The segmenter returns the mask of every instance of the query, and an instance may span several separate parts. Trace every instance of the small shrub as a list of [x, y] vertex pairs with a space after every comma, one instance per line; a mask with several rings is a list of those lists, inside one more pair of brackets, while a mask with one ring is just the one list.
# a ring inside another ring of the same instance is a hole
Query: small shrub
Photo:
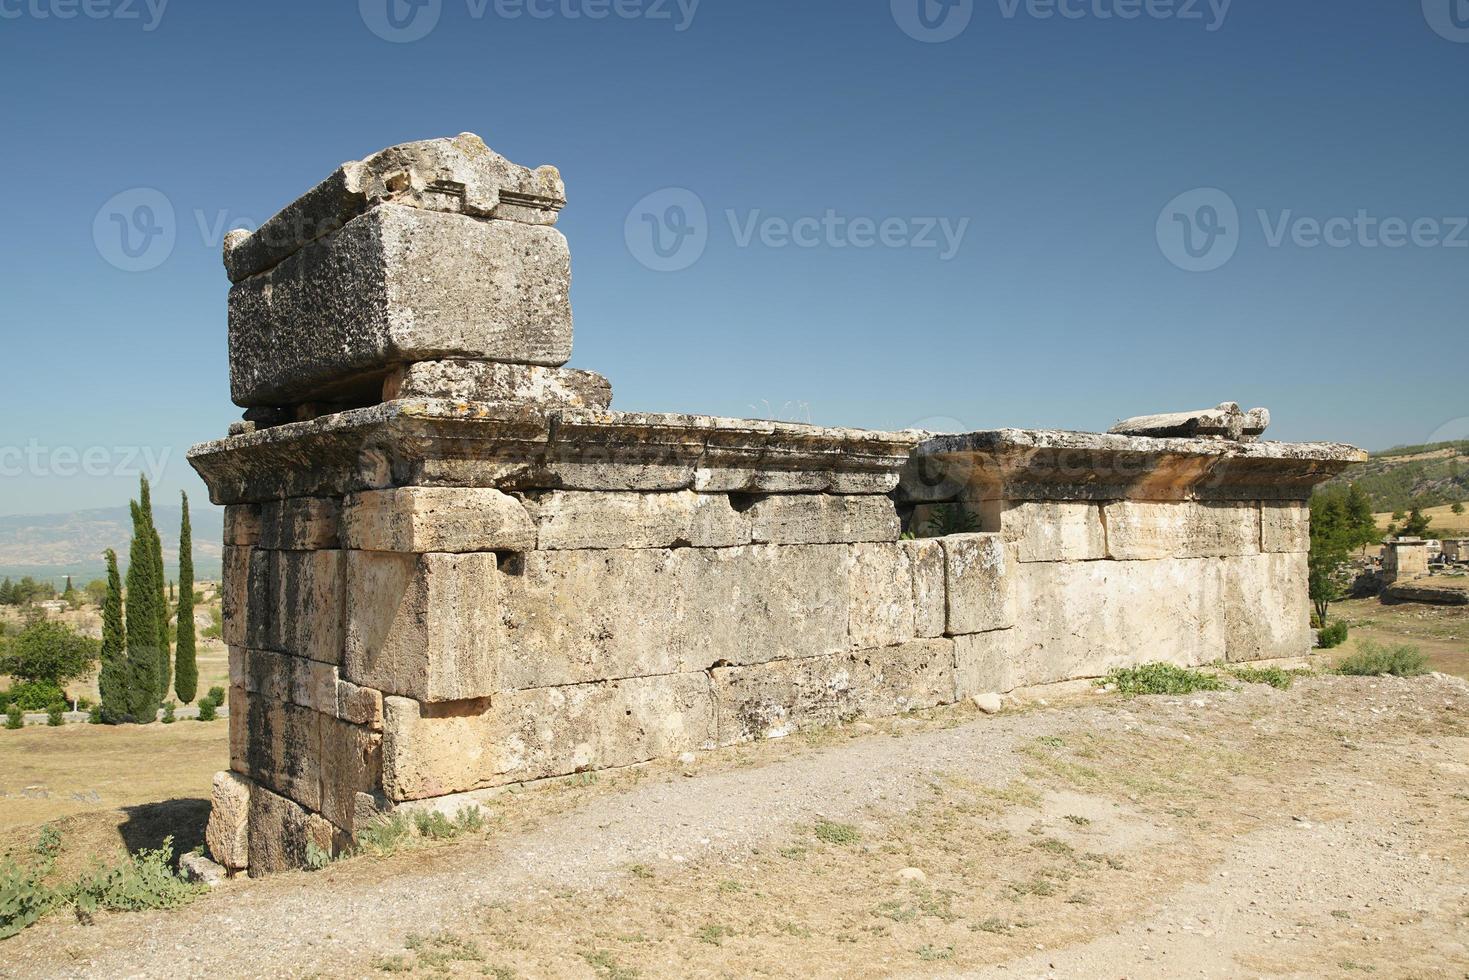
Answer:
[[32, 869], [22, 868], [11, 859], [0, 862], [0, 941], [12, 937], [34, 923], [57, 903], [58, 896], [42, 881], [50, 869], [49, 865]]
[[1338, 620], [1321, 629], [1319, 633], [1318, 644], [1321, 649], [1331, 649], [1341, 646], [1348, 637], [1348, 625], [1343, 621]]
[[414, 814], [414, 822], [416, 830], [421, 837], [434, 840], [451, 839], [458, 835], [458, 828], [443, 813], [436, 811], [419, 811]]
[[175, 723], [176, 719], [176, 710], [177, 706], [175, 702], [171, 700], [163, 703], [162, 723], [167, 724]]
[[197, 720], [201, 722], [212, 722], [217, 720], [217, 705], [211, 698], [206, 698], [199, 702]]
[[478, 805], [467, 805], [460, 810], [456, 816], [455, 823], [459, 830], [465, 832], [478, 832], [484, 828], [485, 822], [482, 810]]
[[1223, 689], [1223, 683], [1217, 676], [1165, 663], [1157, 662], [1135, 667], [1114, 669], [1099, 683], [1115, 685], [1118, 692], [1128, 696], [1165, 694], [1177, 695], [1193, 693], [1199, 691], [1217, 691]]
[[847, 824], [821, 820], [814, 826], [814, 835], [823, 842], [840, 845], [846, 845], [858, 842], [861, 838], [860, 831], [854, 826]]
[[943, 504], [934, 508], [925, 528], [925, 532], [928, 537], [942, 537], [959, 534], [971, 533], [979, 530], [979, 524], [975, 517], [962, 504]]
[[52, 703], [65, 702], [65, 692], [57, 685], [39, 681], [17, 683], [0, 697], [9, 706], [18, 706], [24, 711], [31, 712], [46, 711]]
[[87, 724], [99, 725], [104, 723], [102, 708], [100, 705], [92, 705], [88, 711]]
[[307, 842], [305, 867], [306, 871], [318, 871], [322, 870], [331, 864], [333, 860], [332, 854], [327, 850], [322, 848], [313, 842]]
[[411, 832], [411, 826], [402, 814], [395, 813], [368, 826], [357, 834], [358, 847], [380, 856], [388, 856], [394, 853]]
[[223, 706], [226, 702], [226, 688], [219, 686], [212, 686], [207, 693], [206, 698], [211, 701], [217, 706]]
[[51, 727], [61, 727], [64, 723], [64, 716], [66, 709], [65, 703], [54, 703], [47, 708], [47, 725]]
[[1339, 674], [1353, 676], [1368, 676], [1391, 675], [1401, 677], [1419, 676], [1428, 672], [1427, 657], [1418, 648], [1404, 644], [1387, 646], [1371, 641], [1362, 641], [1355, 652], [1345, 657], [1337, 664], [1336, 670]]
[[1277, 667], [1265, 668], [1256, 668], [1244, 666], [1231, 666], [1224, 668], [1227, 674], [1244, 683], [1266, 684], [1279, 690], [1289, 690], [1296, 677], [1304, 676], [1310, 672], [1296, 670], [1288, 671]]
[[75, 906], [79, 918], [86, 919], [97, 910], [124, 911], [177, 908], [187, 904], [204, 889], [187, 881], [175, 872], [173, 866], [173, 840], [170, 835], [157, 850], [144, 849], [126, 857], [118, 864], [109, 868], [99, 864], [94, 871], [82, 877], [68, 892], [67, 897]]
[[5, 729], [16, 730], [23, 728], [24, 724], [24, 714], [22, 708], [17, 703], [11, 703], [6, 713]]

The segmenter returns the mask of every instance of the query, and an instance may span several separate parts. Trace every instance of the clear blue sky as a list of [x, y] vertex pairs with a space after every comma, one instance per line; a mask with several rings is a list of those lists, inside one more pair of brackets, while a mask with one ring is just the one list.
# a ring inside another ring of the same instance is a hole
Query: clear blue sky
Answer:
[[[388, 19], [383, 0], [210, 1], [0, 0], [0, 72], [5, 80], [0, 302], [5, 338], [0, 406], [0, 514], [121, 504], [134, 486], [121, 446], [164, 454], [160, 493], [204, 492], [182, 458], [189, 444], [221, 435], [239, 412], [227, 400], [226, 291], [218, 244], [226, 227], [261, 221], [344, 161], [405, 140], [474, 131], [515, 162], [560, 166], [571, 198], [560, 223], [573, 248], [576, 365], [610, 375], [619, 408], [769, 416], [872, 427], [1105, 427], [1122, 416], [1235, 401], [1272, 408], [1275, 438], [1349, 440], [1370, 448], [1469, 434], [1469, 232], [1452, 219], [1469, 215], [1469, 10], [1421, 0], [1214, 0], [1069, 0], [1063, 5], [972, 0], [953, 6], [914, 0], [606, 0], [434, 0]], [[655, 271], [637, 259], [638, 201], [665, 188], [687, 188], [707, 212], [702, 256], [680, 271]], [[104, 204], [138, 187], [158, 190], [175, 212], [173, 248], [155, 269], [124, 272]], [[1317, 245], [1299, 219], [1356, 219], [1418, 221], [1418, 241], [1387, 248], [1376, 231], [1335, 225], [1336, 246]], [[854, 247], [849, 221], [890, 222], [891, 246]], [[964, 231], [954, 250], [927, 218]], [[783, 242], [780, 222], [792, 224], [811, 248]], [[377, 35], [426, 29], [422, 39], [397, 44]], [[831, 212], [842, 222], [829, 232], [810, 222]], [[89, 477], [66, 450], [93, 454]]]

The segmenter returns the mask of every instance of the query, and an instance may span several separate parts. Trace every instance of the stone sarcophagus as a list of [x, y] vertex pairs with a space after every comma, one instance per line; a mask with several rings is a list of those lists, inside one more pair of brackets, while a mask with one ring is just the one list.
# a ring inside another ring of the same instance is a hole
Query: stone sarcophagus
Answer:
[[496, 787], [724, 746], [860, 716], [889, 715], [1162, 658], [1191, 664], [1302, 655], [1309, 649], [1306, 501], [1312, 487], [1362, 455], [1349, 447], [1258, 442], [1265, 414], [1220, 410], [1145, 422], [1185, 436], [999, 431], [952, 435], [871, 432], [759, 421], [613, 411], [606, 379], [563, 367], [570, 355], [569, 252], [553, 221], [566, 198], [556, 170], [518, 168], [467, 135], [392, 148], [342, 168], [255, 233], [227, 240], [232, 394], [247, 413], [226, 439], [193, 448], [189, 458], [226, 510], [224, 630], [231, 661], [231, 771], [218, 775], [208, 843], [220, 862], [256, 875], [305, 863], [308, 850], [341, 851], [365, 825], [400, 805], [457, 807]]

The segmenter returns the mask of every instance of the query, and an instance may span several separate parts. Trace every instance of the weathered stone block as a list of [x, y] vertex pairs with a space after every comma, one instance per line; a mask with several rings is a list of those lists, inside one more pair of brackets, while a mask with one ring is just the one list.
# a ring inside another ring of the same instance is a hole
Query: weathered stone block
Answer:
[[1304, 553], [1310, 550], [1310, 508], [1304, 501], [1265, 501], [1260, 503], [1261, 533], [1261, 551], [1265, 553]]
[[541, 550], [697, 547], [732, 547], [751, 543], [751, 523], [749, 515], [735, 510], [726, 494], [699, 494], [689, 491], [660, 493], [555, 491], [534, 496], [528, 504], [535, 517]]
[[260, 506], [259, 531], [259, 546], [268, 549], [294, 551], [338, 548], [339, 541], [340, 502], [334, 498], [292, 498], [267, 502]]
[[386, 697], [383, 751], [383, 786], [389, 798], [400, 802], [592, 769], [623, 766], [714, 744], [714, 715], [707, 674], [695, 673], [512, 692], [494, 700], [428, 706], [405, 698]]
[[1226, 559], [1219, 565], [1220, 592], [1225, 640], [1224, 658], [1234, 662], [1307, 656], [1312, 648], [1308, 594], [1308, 555], [1304, 553], [1275, 553]]
[[1021, 562], [1082, 561], [1107, 558], [1105, 535], [1098, 504], [1082, 501], [1014, 501], [988, 500], [966, 505], [980, 515], [982, 526], [989, 531], [1000, 531], [1005, 542], [1014, 545], [1016, 559]]
[[445, 399], [458, 402], [523, 402], [532, 404], [605, 410], [611, 406], [612, 386], [605, 377], [588, 371], [486, 361], [448, 361], [420, 362], [399, 367], [390, 374], [384, 384], [383, 400], [403, 398]]
[[1024, 684], [1023, 674], [1016, 661], [1016, 646], [1020, 636], [1015, 629], [1007, 629], [958, 636], [953, 638], [956, 667], [957, 698], [962, 699], [982, 694], [1006, 692]]
[[230, 768], [234, 771], [248, 776], [250, 770], [249, 758], [251, 706], [250, 697], [242, 686], [231, 685], [228, 694], [228, 709], [227, 718], [229, 738]]
[[1014, 625], [1016, 613], [1012, 587], [1008, 575], [1006, 548], [998, 533], [954, 535], [938, 539], [943, 549], [947, 606], [946, 632], [951, 635], [974, 633], [1007, 628]]
[[242, 648], [248, 644], [248, 614], [250, 599], [251, 578], [250, 574], [252, 549], [248, 547], [226, 545], [223, 549], [222, 565], [221, 600], [222, 636], [225, 643], [231, 647]]
[[346, 589], [344, 552], [335, 550], [261, 552], [270, 556], [270, 588], [272, 613], [264, 642], [254, 645], [288, 653], [329, 664], [342, 663]]
[[224, 544], [228, 546], [245, 547], [257, 545], [260, 537], [260, 506], [255, 504], [237, 504], [224, 507]]
[[228, 665], [228, 684], [232, 687], [243, 687], [246, 681], [247, 661], [247, 649], [240, 647], [228, 647], [227, 661]]
[[852, 544], [848, 547], [846, 557], [849, 597], [848, 617], [850, 646], [860, 649], [884, 647], [908, 641], [916, 636], [914, 600], [914, 576], [909, 551], [896, 542]]
[[757, 545], [730, 549], [687, 549], [674, 552], [681, 587], [674, 590], [682, 604], [684, 623], [681, 662], [694, 671], [719, 664], [740, 665], [839, 652], [848, 649], [849, 583], [844, 561], [846, 549], [838, 545], [785, 546]]
[[365, 726], [374, 730], [381, 730], [383, 721], [383, 695], [379, 691], [359, 686], [338, 678], [336, 693], [336, 717], [349, 723]]
[[915, 616], [915, 632], [918, 637], [930, 638], [943, 636], [947, 628], [946, 561], [943, 546], [938, 539], [903, 540], [900, 544], [908, 554], [913, 576], [913, 596]]
[[498, 673], [504, 641], [499, 625], [499, 578], [493, 553], [412, 555], [383, 552], [352, 551], [347, 553], [348, 600], [345, 678], [356, 684], [433, 703], [487, 697], [498, 690]]
[[365, 727], [327, 718], [321, 721], [321, 813], [335, 825], [351, 834], [357, 832], [357, 794], [370, 793], [380, 787], [382, 772], [382, 735]]
[[[231, 693], [232, 700], [238, 693], [239, 699], [230, 703], [230, 718], [234, 720], [238, 714], [243, 720], [243, 761], [234, 759], [236, 748], [232, 743], [232, 768], [313, 810], [320, 810], [320, 713], [289, 703], [271, 701], [264, 696], [241, 691]], [[235, 738], [235, 728], [231, 725], [231, 737]]]
[[825, 544], [881, 541], [892, 542], [900, 538], [900, 524], [892, 500], [882, 496], [852, 496], [816, 494], [771, 495], [759, 500], [750, 508], [753, 540], [758, 543], [793, 544]]
[[956, 696], [954, 643], [948, 639], [924, 639], [879, 649], [738, 667], [717, 667], [713, 672], [714, 697], [718, 708], [718, 735], [721, 746], [756, 739], [781, 737], [801, 729], [831, 724], [861, 716], [885, 716], [952, 702]]
[[688, 565], [681, 552], [662, 550], [620, 550], [616, 551], [534, 552], [525, 555], [519, 575], [503, 577], [502, 628], [506, 641], [500, 671], [500, 690], [545, 687], [606, 679], [676, 673], [683, 669], [684, 615], [689, 603], [684, 593]]
[[536, 548], [536, 529], [520, 500], [490, 488], [455, 488], [411, 487], [366, 492], [348, 497], [344, 515], [344, 535], [347, 548], [371, 551], [415, 553], [457, 553], [530, 550]]
[[262, 877], [268, 874], [303, 867], [306, 861], [308, 839], [307, 830], [307, 812], [295, 802], [253, 782], [249, 788], [249, 813], [247, 827], [250, 877]]
[[396, 363], [464, 358], [559, 366], [569, 360], [572, 337], [569, 251], [564, 237], [553, 228], [439, 213], [385, 203], [353, 219], [336, 233], [310, 244], [268, 270], [236, 283], [229, 295], [229, 330], [232, 397], [241, 406], [287, 404], [314, 399], [335, 388], [349, 388], [358, 378], [379, 379]]
[[1261, 529], [1259, 509], [1255, 502], [1227, 502], [1187, 501], [1165, 502], [1139, 501], [1113, 501], [1102, 506], [1109, 557], [1119, 560], [1153, 560], [1167, 558], [1198, 558], [1258, 554], [1260, 549]]
[[1113, 667], [1132, 666], [1153, 660], [1189, 666], [1212, 662], [1224, 657], [1226, 612], [1220, 573], [1227, 563], [1257, 560], [1246, 558], [1020, 564], [1013, 572], [1016, 608], [1026, 612], [1016, 621], [1013, 684], [1026, 685], [1102, 675]]
[[250, 808], [250, 780], [230, 771], [216, 772], [213, 779], [210, 817], [206, 829], [205, 840], [213, 859], [232, 873], [248, 868], [248, 820]]

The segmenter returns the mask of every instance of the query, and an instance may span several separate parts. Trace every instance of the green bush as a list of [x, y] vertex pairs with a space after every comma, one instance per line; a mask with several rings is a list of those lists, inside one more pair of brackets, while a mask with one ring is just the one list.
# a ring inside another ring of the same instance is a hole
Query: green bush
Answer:
[[104, 723], [102, 707], [99, 705], [94, 705], [89, 708], [87, 724], [99, 725]]
[[1403, 644], [1387, 646], [1371, 641], [1362, 641], [1355, 652], [1345, 657], [1337, 665], [1337, 673], [1350, 676], [1370, 676], [1391, 675], [1401, 677], [1419, 676], [1428, 672], [1427, 657], [1418, 648]]
[[1098, 683], [1114, 685], [1119, 692], [1127, 696], [1168, 694], [1177, 695], [1193, 693], [1199, 691], [1217, 691], [1223, 689], [1223, 683], [1217, 676], [1160, 662], [1155, 662], [1136, 667], [1114, 669]]
[[0, 695], [0, 703], [7, 705], [19, 705], [23, 711], [44, 711], [52, 704], [58, 701], [65, 702], [65, 693], [59, 686], [46, 682], [33, 681], [17, 683], [7, 691]]
[[211, 722], [217, 719], [216, 703], [210, 698], [206, 698], [199, 702], [197, 720], [201, 722]]
[[1328, 625], [1319, 631], [1319, 646], [1323, 649], [1331, 649], [1341, 646], [1347, 639], [1349, 630], [1345, 622], [1339, 620]]
[[176, 719], [176, 710], [177, 706], [175, 702], [171, 700], [163, 703], [162, 710], [163, 708], [162, 723], [167, 724], [175, 723]]
[[7, 710], [6, 715], [5, 728], [12, 730], [21, 729], [24, 725], [23, 711], [18, 704], [12, 703]]
[[0, 866], [0, 941], [12, 937], [35, 922], [56, 904], [58, 896], [42, 881], [51, 868], [48, 862], [37, 868], [26, 869], [7, 858]]
[[1289, 690], [1296, 677], [1309, 676], [1310, 672], [1305, 670], [1284, 670], [1278, 667], [1262, 668], [1243, 666], [1231, 666], [1223, 668], [1227, 674], [1244, 683], [1265, 684], [1280, 690]]
[[203, 888], [180, 878], [173, 868], [173, 837], [167, 837], [160, 848], [155, 850], [143, 849], [110, 868], [100, 864], [91, 872], [81, 877], [66, 893], [67, 900], [74, 904], [79, 917], [85, 919], [98, 910], [125, 911], [178, 908], [192, 900]]
[[436, 840], [454, 838], [458, 833], [458, 828], [444, 814], [437, 811], [420, 811], [414, 814], [414, 821], [418, 834], [424, 838]]
[[206, 698], [214, 703], [216, 707], [226, 704], [226, 689], [219, 686], [212, 686], [207, 693]]
[[50, 705], [47, 709], [47, 725], [53, 727], [61, 727], [64, 723], [64, 714], [66, 710], [65, 704], [61, 703], [57, 703]]

